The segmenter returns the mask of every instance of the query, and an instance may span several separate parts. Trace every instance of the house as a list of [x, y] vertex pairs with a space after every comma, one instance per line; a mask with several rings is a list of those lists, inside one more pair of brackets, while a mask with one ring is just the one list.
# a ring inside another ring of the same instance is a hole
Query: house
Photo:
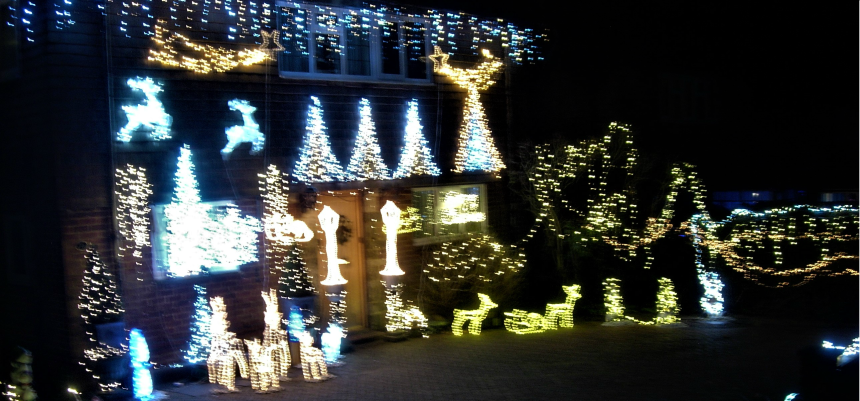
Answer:
[[[308, 2], [228, 0], [166, 0], [67, 2], [2, 0], [3, 36], [0, 79], [4, 128], [3, 167], [3, 334], [0, 345], [20, 345], [33, 351], [36, 383], [42, 394], [62, 394], [77, 378], [87, 337], [79, 308], [88, 248], [95, 251], [119, 283], [125, 329], [138, 328], [146, 335], [154, 364], [182, 363], [194, 308], [196, 284], [224, 298], [232, 331], [252, 336], [264, 327], [261, 292], [277, 284], [276, 264], [266, 254], [267, 237], [258, 229], [251, 243], [253, 258], [223, 256], [203, 270], [177, 270], [165, 243], [170, 222], [165, 211], [183, 189], [196, 185], [199, 208], [184, 209], [180, 218], [227, 216], [253, 226], [266, 217], [259, 176], [273, 166], [288, 175], [289, 214], [307, 224], [315, 236], [303, 246], [324, 315], [326, 301], [319, 283], [326, 273], [326, 238], [317, 216], [326, 205], [338, 214], [337, 252], [346, 286], [346, 326], [351, 330], [384, 328], [384, 295], [380, 276], [386, 257], [380, 209], [388, 200], [420, 217], [414, 232], [398, 236], [397, 248], [407, 288], [418, 286], [423, 246], [475, 233], [504, 232], [509, 209], [504, 166], [513, 149], [510, 83], [518, 65], [539, 61], [543, 33], [498, 20], [454, 12], [381, 5], [355, 6]], [[318, 145], [304, 143], [314, 130], [326, 133], [335, 162], [346, 171], [362, 133], [371, 132], [366, 117], [372, 119], [379, 156], [391, 172], [398, 168], [407, 131], [421, 133], [438, 170], [396, 178], [351, 173], [333, 181], [302, 169], [302, 149], [321, 151]], [[442, 202], [448, 193], [468, 216], [446, 221]], [[227, 241], [208, 250], [222, 252], [238, 244]], [[195, 245], [179, 254], [191, 257]]]

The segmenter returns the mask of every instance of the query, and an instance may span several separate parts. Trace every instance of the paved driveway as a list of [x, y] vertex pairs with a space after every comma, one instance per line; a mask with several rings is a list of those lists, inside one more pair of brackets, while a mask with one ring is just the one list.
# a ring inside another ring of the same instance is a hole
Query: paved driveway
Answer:
[[[806, 322], [738, 318], [718, 325], [699, 319], [684, 319], [688, 327], [666, 328], [646, 326], [606, 327], [597, 322], [578, 322], [574, 328], [520, 336], [503, 330], [486, 330], [479, 336], [456, 337], [448, 333], [396, 343], [378, 341], [356, 345], [353, 352], [344, 356], [345, 365], [329, 370], [338, 377], [322, 383], [305, 383], [297, 370], [292, 381], [282, 383], [282, 392], [257, 396], [249, 387], [240, 387], [240, 394], [209, 395], [210, 385], [197, 384], [163, 389], [172, 401], [222, 400], [550, 400], [783, 400], [786, 395], [800, 390], [803, 378], [801, 358], [803, 350], [817, 352], [823, 339], [847, 345], [859, 332], [855, 321], [839, 328]], [[854, 401], [857, 393], [848, 391]]]

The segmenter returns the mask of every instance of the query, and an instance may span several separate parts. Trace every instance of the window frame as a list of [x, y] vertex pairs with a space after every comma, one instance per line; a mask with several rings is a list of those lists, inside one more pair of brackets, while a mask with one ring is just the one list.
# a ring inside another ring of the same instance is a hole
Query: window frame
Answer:
[[[418, 57], [427, 57], [431, 54], [432, 44], [430, 31], [432, 27], [431, 21], [425, 18], [411, 16], [382, 14], [371, 10], [321, 6], [298, 3], [277, 2], [277, 25], [281, 31], [279, 34], [283, 43], [287, 41], [288, 30], [284, 29], [285, 25], [283, 9], [304, 10], [304, 29], [299, 39], [305, 42], [307, 65], [299, 68], [306, 71], [291, 71], [282, 69], [282, 57], [278, 56], [278, 70], [280, 78], [297, 79], [404, 83], [426, 85], [434, 85], [432, 63], [425, 61], [423, 71], [424, 78], [410, 78], [410, 66], [406, 24], [421, 24], [423, 32], [423, 55]], [[347, 43], [349, 31], [346, 20], [350, 16], [357, 18], [368, 18], [369, 42], [369, 75], [353, 75], [349, 74], [350, 50]], [[318, 69], [317, 35], [338, 35], [339, 66], [335, 74]], [[397, 23], [397, 39], [399, 72], [394, 74], [384, 72], [383, 55], [382, 24], [387, 23]], [[322, 15], [328, 15], [336, 17], [338, 21], [335, 26], [321, 26], [317, 18]], [[303, 57], [297, 57], [298, 62], [304, 62]]]
[[[462, 184], [426, 187], [420, 187], [412, 188], [412, 207], [416, 207], [423, 215], [423, 209], [414, 204], [416, 192], [432, 191], [435, 203], [433, 207], [433, 215], [430, 219], [430, 223], [433, 228], [433, 234], [419, 237], [413, 232], [413, 245], [418, 246], [453, 241], [469, 237], [475, 234], [488, 234], [487, 188], [485, 183], [473, 183], [471, 184]], [[441, 193], [463, 189], [464, 188], [478, 188], [478, 204], [479, 212], [484, 213], [484, 219], [479, 222], [470, 222], [458, 223], [460, 233], [454, 234], [440, 234], [438, 229], [441, 219], [441, 211], [438, 205]], [[466, 232], [466, 225], [471, 223], [478, 223], [480, 228], [476, 231]]]

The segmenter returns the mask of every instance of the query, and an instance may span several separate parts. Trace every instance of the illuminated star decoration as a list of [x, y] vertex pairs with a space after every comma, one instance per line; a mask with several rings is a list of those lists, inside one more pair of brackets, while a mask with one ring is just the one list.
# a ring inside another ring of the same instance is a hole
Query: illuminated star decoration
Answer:
[[177, 32], [171, 32], [156, 23], [155, 32], [152, 38], [156, 48], [150, 50], [149, 60], [173, 67], [178, 67], [199, 73], [220, 72], [225, 72], [233, 69], [240, 65], [250, 66], [269, 59], [268, 53], [257, 49], [238, 51], [210, 45], [193, 43], [190, 39]]
[[150, 139], [157, 141], [171, 138], [170, 128], [172, 123], [172, 117], [165, 110], [162, 103], [155, 95], [162, 91], [161, 85], [156, 83], [150, 78], [142, 78], [138, 77], [127, 80], [127, 85], [134, 90], [143, 92], [146, 98], [145, 103], [133, 106], [127, 105], [121, 107], [126, 114], [128, 122], [117, 134], [117, 140], [121, 142], [129, 142], [132, 138], [133, 133], [139, 130], [148, 130]]
[[494, 58], [486, 49], [482, 53], [485, 59], [475, 68], [471, 69], [453, 68], [448, 62], [448, 56], [442, 53], [438, 46], [430, 57], [434, 64], [434, 71], [443, 75], [447, 75], [459, 86], [467, 90], [468, 94], [460, 130], [454, 172], [461, 173], [467, 171], [482, 171], [498, 174], [505, 166], [498, 151], [495, 146], [480, 99], [480, 91], [487, 89], [495, 83], [494, 79], [497, 73], [503, 66], [502, 60]]
[[238, 144], [247, 142], [251, 144], [250, 154], [254, 155], [263, 150], [265, 143], [265, 135], [259, 129], [259, 124], [254, 120], [253, 113], [257, 110], [247, 100], [233, 99], [228, 102], [228, 106], [231, 110], [241, 112], [244, 124], [243, 126], [235, 125], [224, 130], [228, 140], [228, 144], [221, 150], [222, 154], [229, 155]]
[[279, 42], [279, 30], [274, 30], [270, 32], [265, 32], [267, 31], [261, 29], [262, 44], [260, 45], [259, 50], [260, 51], [267, 53], [269, 58], [273, 60], [276, 60], [275, 54], [279, 52], [283, 52], [285, 49]]

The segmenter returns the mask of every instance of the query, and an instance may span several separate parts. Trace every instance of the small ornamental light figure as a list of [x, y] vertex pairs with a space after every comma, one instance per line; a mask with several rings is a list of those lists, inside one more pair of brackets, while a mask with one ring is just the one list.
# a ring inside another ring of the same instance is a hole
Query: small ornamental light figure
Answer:
[[321, 282], [321, 285], [330, 286], [346, 284], [347, 280], [342, 276], [339, 267], [340, 261], [337, 256], [337, 246], [336, 233], [339, 223], [339, 214], [333, 211], [329, 206], [325, 206], [318, 216], [321, 227], [325, 234], [326, 244], [327, 265], [328, 269], [326, 279]]
[[397, 240], [397, 233], [401, 223], [400, 218], [401, 211], [390, 199], [382, 208], [382, 219], [386, 229], [386, 265], [380, 274], [384, 276], [398, 276], [404, 274], [398, 263], [396, 242]]

